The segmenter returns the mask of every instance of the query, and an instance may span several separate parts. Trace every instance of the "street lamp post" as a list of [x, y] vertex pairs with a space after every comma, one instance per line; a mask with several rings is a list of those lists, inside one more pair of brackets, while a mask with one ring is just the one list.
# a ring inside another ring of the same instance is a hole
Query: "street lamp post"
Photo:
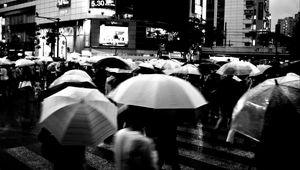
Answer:
[[54, 21], [56, 26], [55, 28], [55, 32], [57, 39], [57, 57], [59, 57], [59, 26], [60, 18], [49, 17], [39, 16], [39, 15], [36, 11], [35, 17], [40, 18], [41, 18], [49, 20]]

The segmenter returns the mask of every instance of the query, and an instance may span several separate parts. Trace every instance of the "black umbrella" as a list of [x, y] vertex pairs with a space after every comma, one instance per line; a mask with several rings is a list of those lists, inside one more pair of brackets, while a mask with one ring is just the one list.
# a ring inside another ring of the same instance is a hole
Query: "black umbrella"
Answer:
[[218, 70], [220, 67], [220, 65], [218, 64], [207, 62], [203, 62], [205, 63], [200, 63], [199, 66], [199, 71], [202, 73], [208, 73], [213, 70]]
[[300, 75], [300, 71], [299, 66], [300, 68], [300, 60], [295, 60], [297, 61], [293, 61], [286, 64], [284, 64], [281, 66], [284, 73], [287, 73], [292, 72], [297, 74]]
[[100, 59], [96, 64], [95, 62], [95, 67], [98, 68], [104, 68], [108, 67], [113, 68], [119, 68], [129, 70], [131, 69], [130, 65], [124, 61], [120, 58], [115, 57], [111, 56], [112, 57], [107, 57]]

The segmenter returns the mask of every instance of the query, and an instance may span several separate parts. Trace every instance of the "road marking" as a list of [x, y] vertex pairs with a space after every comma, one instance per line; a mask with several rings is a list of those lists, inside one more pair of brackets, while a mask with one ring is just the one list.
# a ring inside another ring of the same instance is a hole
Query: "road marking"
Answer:
[[[8, 154], [9, 154], [24, 164], [28, 167], [33, 170], [53, 170], [53, 164], [45, 158], [23, 146], [19, 146], [21, 147], [10, 148], [6, 150]], [[99, 170], [105, 169], [106, 170], [113, 170], [115, 169], [114, 164], [98, 156], [88, 152], [85, 153], [86, 157], [86, 161], [89, 166]]]
[[17, 159], [30, 168], [34, 170], [42, 170], [40, 169], [47, 170], [53, 170], [53, 164], [41, 156], [29, 150], [25, 147], [23, 146], [19, 146], [21, 147], [18, 147], [7, 149], [7, 153], [8, 153], [12, 156]]
[[114, 164], [100, 157], [95, 155], [88, 152], [86, 152], [86, 160], [88, 165], [96, 169], [101, 170], [105, 169], [106, 170], [115, 170]]

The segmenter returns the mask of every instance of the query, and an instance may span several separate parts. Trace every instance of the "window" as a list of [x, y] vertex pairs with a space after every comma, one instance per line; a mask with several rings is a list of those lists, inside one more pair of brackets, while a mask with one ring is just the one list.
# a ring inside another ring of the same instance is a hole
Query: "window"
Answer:
[[245, 29], [251, 29], [251, 24], [245, 24]]

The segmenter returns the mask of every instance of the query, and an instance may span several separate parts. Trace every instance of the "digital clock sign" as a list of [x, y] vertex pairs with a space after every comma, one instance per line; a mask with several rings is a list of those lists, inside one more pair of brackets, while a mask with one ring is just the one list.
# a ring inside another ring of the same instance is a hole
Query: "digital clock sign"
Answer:
[[115, 7], [115, 0], [90, 0], [90, 8], [105, 8], [114, 9]]

